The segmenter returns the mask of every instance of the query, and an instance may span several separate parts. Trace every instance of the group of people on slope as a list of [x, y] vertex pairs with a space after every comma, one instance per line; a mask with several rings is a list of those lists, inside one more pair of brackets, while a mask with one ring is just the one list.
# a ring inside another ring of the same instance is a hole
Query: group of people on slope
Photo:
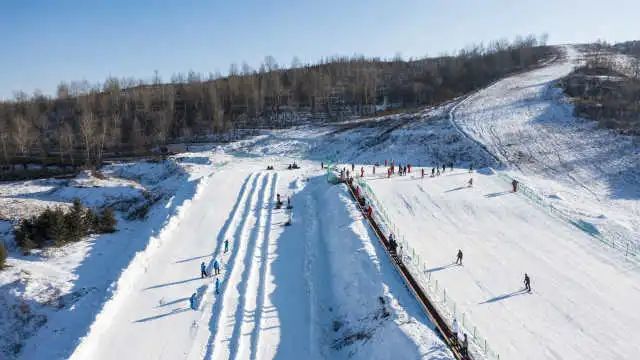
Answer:
[[[216, 276], [214, 284], [215, 284], [215, 294], [219, 294], [220, 288], [220, 280], [218, 276], [221, 274], [221, 264], [216, 257], [214, 260], [212, 265], [213, 269], [213, 274], [211, 274], [207, 271], [207, 267], [204, 261], [200, 263], [200, 275], [201, 279], [210, 277], [211, 275]], [[198, 295], [195, 291], [189, 298], [189, 302], [191, 310], [197, 310], [198, 304]], [[225, 238], [223, 252], [226, 254], [229, 250], [229, 240]]]

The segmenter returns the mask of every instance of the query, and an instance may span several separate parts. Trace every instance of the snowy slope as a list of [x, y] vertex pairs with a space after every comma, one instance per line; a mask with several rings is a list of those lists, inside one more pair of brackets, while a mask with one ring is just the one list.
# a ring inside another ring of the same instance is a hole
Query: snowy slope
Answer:
[[[73, 354], [74, 359], [152, 358], [156, 359], [213, 359], [228, 358], [251, 359], [347, 358], [364, 359], [385, 359], [400, 348], [407, 358], [429, 358], [448, 359], [452, 356], [434, 333], [431, 324], [395, 274], [344, 189], [328, 184], [317, 163], [302, 161], [303, 170], [289, 171], [277, 164], [277, 171], [264, 171], [265, 161], [254, 158], [233, 158], [227, 166], [207, 177], [188, 207], [146, 252], [146, 256], [134, 259], [131, 267], [137, 271], [120, 279], [119, 289], [93, 324], [90, 332]], [[214, 257], [222, 262], [219, 294], [215, 293], [214, 278], [200, 279], [199, 264], [204, 261], [211, 272]], [[289, 218], [289, 211], [273, 208], [277, 193], [292, 197], [293, 213], [291, 226], [283, 226]], [[198, 292], [198, 309], [189, 310], [188, 298], [192, 292]], [[230, 251], [224, 254], [222, 242], [230, 239]]]
[[464, 100], [452, 114], [453, 120], [470, 136], [481, 143], [506, 164], [512, 175], [517, 177], [539, 192], [541, 196], [573, 217], [592, 224], [605, 236], [617, 242], [639, 242], [640, 236], [640, 145], [636, 139], [598, 128], [595, 122], [574, 117], [572, 107], [564, 98], [560, 89], [555, 86], [555, 81], [569, 73], [580, 59], [580, 54], [572, 47], [564, 47], [566, 56], [547, 67], [506, 78]]
[[[640, 317], [637, 306], [640, 301], [640, 274], [615, 251], [592, 239], [590, 235], [537, 207], [521, 196], [510, 192], [510, 184], [494, 175], [472, 174], [461, 170], [447, 171], [444, 175], [436, 178], [414, 176], [370, 179], [369, 183], [402, 237], [416, 250], [427, 275], [439, 282], [440, 290], [445, 287], [450, 309], [455, 301], [459, 322], [464, 312], [467, 324], [474, 324], [493, 350], [505, 359], [632, 359], [640, 350], [640, 332], [636, 330]], [[532, 277], [533, 294], [523, 292], [522, 279], [525, 271]], [[457, 249], [464, 252], [464, 266], [454, 265]], [[474, 178], [474, 187], [467, 187], [469, 176]], [[468, 327], [467, 334], [473, 334], [473, 327]]]

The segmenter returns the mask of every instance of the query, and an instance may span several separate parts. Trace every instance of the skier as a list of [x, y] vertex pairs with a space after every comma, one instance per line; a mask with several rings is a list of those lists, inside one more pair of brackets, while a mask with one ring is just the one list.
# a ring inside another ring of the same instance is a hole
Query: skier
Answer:
[[431, 177], [434, 177], [435, 175], [435, 168], [432, 168], [432, 172]]
[[513, 192], [517, 192], [518, 181], [514, 179], [512, 182]]
[[530, 279], [527, 273], [525, 273], [524, 277], [524, 281], [525, 289], [529, 292], [531, 292]]
[[424, 178], [425, 172], [423, 167], [421, 170], [421, 178]]
[[325, 163], [321, 162], [321, 169], [324, 169], [324, 164]]
[[277, 193], [277, 197], [276, 208], [279, 209], [281, 208], [282, 204], [281, 197], [279, 193]]
[[391, 176], [391, 168], [388, 168], [387, 174], [389, 179]]
[[190, 307], [192, 310], [196, 310], [196, 306], [197, 294], [194, 292], [189, 299]]
[[355, 165], [353, 162], [351, 168], [352, 168], [352, 172], [355, 172]]
[[213, 265], [214, 270], [214, 274], [216, 275], [220, 274], [220, 265], [217, 259], [215, 259]]
[[467, 334], [464, 334], [464, 338], [462, 344], [462, 346], [461, 350], [464, 357], [468, 356], [468, 341]]
[[229, 240], [227, 239], [225, 239], [224, 244], [224, 253], [228, 252], [229, 246]]
[[458, 340], [458, 328], [459, 326], [456, 318], [454, 318], [452, 325], [452, 333], [454, 342], [457, 344]]
[[462, 265], [463, 255], [463, 254], [460, 248], [457, 253], [456, 261], [455, 263], [457, 264]]
[[360, 176], [362, 179], [364, 176], [364, 167], [361, 167]]
[[468, 186], [471, 187], [473, 186], [473, 178], [470, 178], [468, 182]]
[[408, 171], [408, 173], [411, 173], [411, 165], [409, 164], [407, 165]]
[[202, 262], [200, 266], [201, 272], [201, 278], [209, 277], [206, 271], [206, 266], [204, 262]]
[[219, 294], [220, 282], [218, 277], [216, 277], [215, 284], [215, 294]]
[[436, 176], [440, 176], [440, 173], [439, 166], [436, 170]]
[[444, 173], [446, 169], [446, 167], [444, 163], [442, 166], [442, 172]]
[[375, 164], [372, 168], [372, 172], [374, 176], [376, 172], [376, 167]]

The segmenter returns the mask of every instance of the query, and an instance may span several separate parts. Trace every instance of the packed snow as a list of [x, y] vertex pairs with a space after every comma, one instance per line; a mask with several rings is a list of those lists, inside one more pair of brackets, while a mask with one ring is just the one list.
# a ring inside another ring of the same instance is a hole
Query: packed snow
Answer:
[[[581, 60], [575, 48], [565, 46], [566, 55], [538, 69], [511, 76], [464, 98], [421, 111], [333, 124], [299, 126], [289, 129], [264, 131], [258, 136], [224, 145], [200, 146], [164, 161], [117, 163], [65, 180], [48, 179], [0, 184], [0, 234], [10, 249], [9, 267], [0, 273], [0, 352], [8, 359], [110, 359], [115, 358], [204, 359], [323, 359], [454, 358], [417, 302], [409, 292], [344, 185], [330, 185], [320, 164], [357, 164], [365, 169], [367, 181], [404, 243], [416, 251], [403, 257], [424, 262], [411, 268], [421, 280], [438, 281], [466, 334], [477, 334], [503, 359], [561, 358], [566, 359], [633, 358], [639, 350], [640, 334], [634, 327], [640, 320], [634, 305], [640, 302], [638, 263], [600, 242], [598, 237], [633, 243], [640, 233], [638, 141], [596, 128], [592, 122], [576, 118], [555, 83]], [[12, 242], [11, 223], [36, 213], [46, 206], [67, 206], [75, 198], [92, 207], [110, 206], [118, 210], [118, 231], [62, 247], [22, 254]], [[511, 193], [508, 176], [518, 178], [527, 189], [562, 213], [560, 217], [520, 193]], [[410, 176], [385, 178], [384, 159], [414, 166]], [[454, 162], [456, 170], [431, 178], [431, 167]], [[533, 293], [522, 292], [522, 276], [526, 271], [532, 278]], [[452, 264], [458, 248], [464, 250], [463, 266]], [[221, 264], [221, 274], [212, 274], [215, 260]], [[427, 178], [418, 177], [420, 166], [426, 167]], [[200, 263], [211, 276], [201, 277]], [[279, 193], [284, 206], [274, 206]], [[302, 169], [287, 170], [295, 161]], [[467, 167], [483, 170], [469, 174]]]

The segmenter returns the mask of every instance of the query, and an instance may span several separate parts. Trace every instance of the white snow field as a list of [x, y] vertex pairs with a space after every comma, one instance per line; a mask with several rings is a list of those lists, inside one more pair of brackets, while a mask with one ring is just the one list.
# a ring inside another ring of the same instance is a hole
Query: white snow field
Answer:
[[[104, 169], [108, 182], [85, 174], [65, 183], [53, 180], [0, 184], [0, 218], [12, 221], [47, 205], [66, 204], [77, 195], [92, 206], [117, 205], [120, 231], [25, 257], [12, 246], [7, 269], [0, 272], [0, 357], [28, 359], [406, 359], [449, 359], [453, 358], [404, 284], [342, 185], [329, 185], [319, 162], [363, 163], [370, 177], [368, 181], [399, 231], [427, 264], [425, 275], [443, 286], [470, 335], [472, 323], [501, 359], [633, 359], [640, 353], [640, 311], [640, 273], [637, 263], [594, 237], [636, 244], [640, 238], [640, 161], [637, 141], [595, 128], [593, 122], [576, 118], [554, 82], [571, 70], [579, 56], [572, 46], [563, 48], [568, 55], [539, 69], [508, 77], [464, 99], [417, 112], [320, 126], [306, 125], [285, 130], [266, 131], [253, 138], [174, 157], [167, 168], [151, 163], [114, 164]], [[595, 228], [591, 235], [523, 197], [509, 192], [509, 184], [490, 170], [474, 175], [474, 187], [465, 187], [470, 173], [460, 169], [472, 164], [477, 168], [491, 166], [520, 180], [567, 217]], [[418, 167], [411, 176], [387, 179], [370, 176], [372, 164], [386, 159], [421, 167], [454, 162], [459, 169], [434, 178], [417, 179]], [[214, 259], [222, 262], [219, 293], [215, 293], [214, 277], [200, 278], [201, 261], [211, 273]], [[293, 210], [273, 208], [277, 194], [291, 198]], [[124, 219], [141, 205], [150, 205], [145, 220]], [[521, 293], [523, 272], [531, 274], [533, 294]], [[0, 236], [11, 238], [9, 222], [0, 220]], [[452, 266], [457, 249], [464, 250], [464, 266]], [[197, 293], [197, 310], [189, 309], [189, 296]], [[287, 170], [285, 165], [297, 160], [302, 170]], [[229, 252], [224, 252], [224, 240], [230, 240]], [[25, 303], [31, 312], [21, 312]]]
[[[433, 331], [432, 326], [415, 301], [406, 290], [342, 185], [331, 186], [317, 163], [303, 162], [303, 170], [286, 170], [279, 164], [274, 172], [263, 170], [268, 163], [262, 159], [234, 158], [231, 163], [208, 177], [199, 186], [196, 195], [174, 226], [161, 234], [160, 241], [145, 251], [147, 255], [133, 262], [135, 272], [125, 273], [113, 298], [108, 302], [71, 358], [76, 359], [203, 359], [294, 359], [333, 358], [386, 359], [401, 351], [403, 358], [451, 359], [452, 355]], [[211, 273], [214, 257], [222, 263], [219, 294], [215, 294], [214, 277], [201, 279], [199, 263], [204, 262]], [[278, 192], [286, 203], [286, 196], [291, 196], [293, 208], [292, 225], [284, 226], [289, 219], [289, 210], [273, 208]], [[188, 298], [194, 292], [198, 293], [197, 311], [190, 310]], [[230, 240], [230, 252], [223, 252], [224, 239]]]
[[542, 198], [571, 217], [589, 224], [610, 241], [620, 244], [629, 243], [640, 251], [640, 149], [640, 143], [637, 138], [622, 136], [611, 131], [597, 128], [595, 122], [574, 117], [572, 105], [563, 97], [562, 90], [555, 85], [557, 80], [569, 73], [580, 60], [580, 55], [574, 47], [567, 46], [563, 48], [565, 56], [548, 66], [504, 79], [462, 101], [452, 112], [453, 121], [468, 135], [485, 146], [494, 155], [507, 166], [510, 173], [537, 191]]
[[[435, 178], [419, 176], [416, 168], [411, 176], [386, 178], [371, 178], [367, 180], [398, 232], [417, 253], [427, 276], [431, 275], [432, 285], [437, 279], [441, 292], [444, 287], [450, 304], [455, 301], [458, 322], [462, 323], [463, 312], [467, 324], [473, 324], [501, 359], [633, 359], [640, 351], [640, 332], [637, 327], [640, 317], [637, 307], [640, 302], [640, 276], [636, 265], [626, 262], [624, 257], [564, 220], [554, 217], [525, 198], [511, 191], [511, 185], [490, 172], [480, 174], [458, 169]], [[525, 271], [531, 278], [533, 291], [530, 295], [523, 290], [523, 278]], [[455, 265], [457, 249], [464, 251], [463, 266]], [[467, 187], [470, 176], [474, 178], [473, 187]], [[468, 325], [467, 332], [471, 336], [474, 327]]]

